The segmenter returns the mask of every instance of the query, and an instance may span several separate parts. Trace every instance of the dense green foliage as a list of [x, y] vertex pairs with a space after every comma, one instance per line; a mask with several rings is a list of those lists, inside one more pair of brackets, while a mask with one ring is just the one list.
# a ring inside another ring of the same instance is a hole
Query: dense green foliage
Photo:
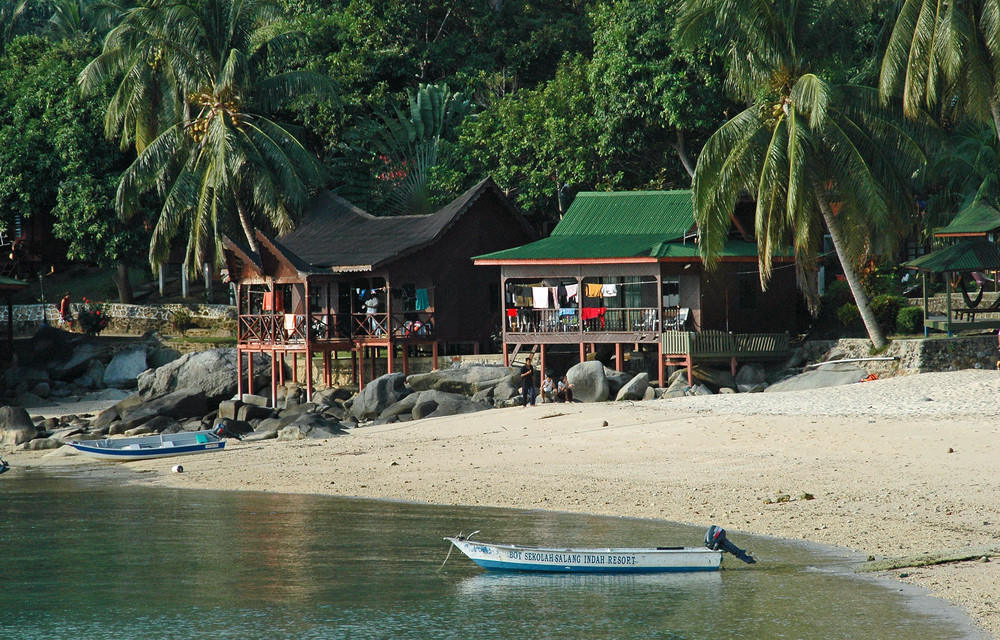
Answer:
[[[995, 205], [1000, 195], [1000, 112], [994, 75], [997, 30], [981, 19], [986, 2], [815, 0], [794, 3], [747, 0], [0, 0], [0, 224], [9, 229], [14, 217], [52, 216], [54, 235], [69, 242], [69, 257], [106, 265], [149, 258], [154, 267], [172, 251], [186, 254], [190, 266], [217, 259], [220, 232], [252, 239], [252, 225], [279, 232], [295, 223], [307, 198], [317, 189], [330, 188], [377, 215], [431, 211], [489, 175], [538, 223], [556, 221], [582, 190], [692, 188], [697, 192], [706, 259], [713, 259], [729, 231], [729, 214], [736, 199], [750, 194], [758, 200], [756, 224], [765, 282], [772, 248], [795, 245], [801, 286], [813, 305], [820, 235], [832, 230], [845, 273], [893, 256], [902, 234], [945, 223], [963, 205], [980, 198]], [[857, 299], [848, 283], [833, 310]], [[864, 298], [857, 303], [865, 321], [875, 323]], [[922, 217], [915, 216], [914, 195], [927, 205]], [[921, 11], [936, 20], [910, 20]]]

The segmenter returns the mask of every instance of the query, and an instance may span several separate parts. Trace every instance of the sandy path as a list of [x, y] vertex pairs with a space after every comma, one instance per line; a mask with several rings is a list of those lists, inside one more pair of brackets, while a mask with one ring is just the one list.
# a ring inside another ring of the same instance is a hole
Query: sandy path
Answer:
[[[701, 397], [641, 403], [548, 405], [357, 429], [342, 437], [323, 441], [231, 443], [224, 454], [130, 463], [130, 469], [158, 471], [139, 474], [135, 481], [163, 486], [304, 493], [400, 499], [441, 504], [507, 506], [664, 519], [838, 545], [883, 558], [960, 548], [991, 547], [1000, 553], [1000, 375], [993, 371], [964, 371], [897, 378], [816, 391]], [[992, 636], [1000, 638], [1000, 558], [894, 571], [896, 578], [920, 585], [964, 608]], [[80, 457], [19, 453], [7, 455], [12, 464], [65, 464]], [[180, 460], [185, 473], [168, 472]]]

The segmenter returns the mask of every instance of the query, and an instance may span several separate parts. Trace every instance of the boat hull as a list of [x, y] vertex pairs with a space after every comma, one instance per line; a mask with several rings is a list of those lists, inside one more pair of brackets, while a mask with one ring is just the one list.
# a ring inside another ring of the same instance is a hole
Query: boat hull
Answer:
[[699, 548], [582, 548], [574, 549], [537, 547], [479, 542], [455, 538], [445, 538], [479, 566], [489, 570], [571, 573], [653, 573], [717, 571], [721, 565], [722, 552]]
[[209, 431], [199, 431], [173, 434], [71, 442], [69, 446], [86, 455], [97, 459], [117, 461], [142, 460], [205, 453], [224, 449], [226, 441]]

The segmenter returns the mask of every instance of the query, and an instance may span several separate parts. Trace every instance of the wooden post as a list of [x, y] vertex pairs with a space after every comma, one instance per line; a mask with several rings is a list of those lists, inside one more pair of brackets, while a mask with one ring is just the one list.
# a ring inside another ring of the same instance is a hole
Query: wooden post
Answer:
[[586, 361], [586, 356], [585, 352], [586, 346], [581, 337], [581, 341], [579, 345], [580, 361], [582, 363]]
[[[921, 272], [922, 282], [923, 311], [924, 317], [924, 336], [928, 338], [929, 332], [926, 322], [928, 315], [929, 302], [928, 300], [927, 277], [927, 272]], [[1000, 276], [996, 279], [1000, 280]]]
[[438, 343], [436, 340], [432, 344], [432, 368], [436, 371], [438, 368], [438, 356], [439, 352]]
[[623, 357], [623, 349], [621, 343], [615, 343], [615, 359], [616, 357], [615, 370], [618, 371], [623, 371], [622, 361]]
[[540, 345], [540, 358], [539, 362], [540, 368], [540, 385], [543, 379], [544, 380], [546, 369], [546, 349], [544, 343]]
[[311, 314], [310, 291], [310, 284], [307, 277], [304, 284], [305, 325], [305, 371], [306, 393], [306, 401], [311, 403], [313, 392], [312, 359]]
[[659, 387], [661, 388], [665, 387], [665, 363], [664, 361], [665, 357], [662, 351], [662, 347], [658, 346], [658, 379]]
[[248, 368], [247, 391], [248, 394], [253, 395], [254, 393], [254, 379], [253, 354], [252, 350], [247, 352]]
[[276, 370], [277, 362], [277, 356], [276, 351], [272, 348], [271, 353], [271, 406], [276, 409], [278, 408], [277, 403], [277, 377], [278, 375]]
[[502, 345], [503, 361], [505, 367], [510, 367], [510, 361], [509, 354], [508, 345], [505, 340]]
[[279, 364], [280, 362], [279, 371], [279, 381], [281, 385], [285, 385], [285, 352], [281, 351], [279, 354]]
[[237, 392], [238, 397], [242, 398], [243, 390], [243, 381], [242, 362], [243, 354], [241, 350], [237, 347], [237, 381], [238, 385]]

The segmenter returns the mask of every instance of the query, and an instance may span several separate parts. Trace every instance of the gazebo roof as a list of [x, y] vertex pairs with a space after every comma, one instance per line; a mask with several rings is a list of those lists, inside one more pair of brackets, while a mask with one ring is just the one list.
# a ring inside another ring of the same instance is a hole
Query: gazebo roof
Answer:
[[996, 244], [985, 239], [978, 237], [964, 240], [945, 248], [925, 255], [903, 264], [907, 268], [934, 273], [984, 271], [983, 270], [1000, 270], [1000, 247]]
[[970, 204], [960, 211], [948, 225], [935, 231], [934, 235], [940, 237], [982, 235], [1000, 228], [1000, 211], [986, 203], [979, 201]]

